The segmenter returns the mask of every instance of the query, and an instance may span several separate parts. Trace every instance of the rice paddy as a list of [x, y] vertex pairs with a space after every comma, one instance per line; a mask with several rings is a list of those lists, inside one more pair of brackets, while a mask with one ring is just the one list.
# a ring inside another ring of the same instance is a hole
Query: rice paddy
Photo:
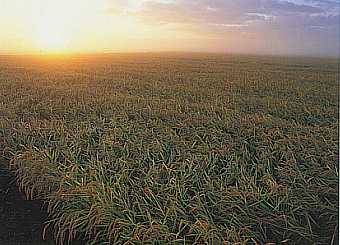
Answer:
[[239, 56], [233, 55], [156, 53], [152, 54], [80, 55], [64, 57], [0, 56], [0, 149], [2, 160], [15, 174], [18, 185], [28, 198], [43, 200], [48, 207], [49, 218], [46, 227], [53, 229], [56, 242], [63, 245], [75, 239], [83, 239], [92, 244], [335, 244], [338, 238], [338, 138], [339, 74], [338, 59]]

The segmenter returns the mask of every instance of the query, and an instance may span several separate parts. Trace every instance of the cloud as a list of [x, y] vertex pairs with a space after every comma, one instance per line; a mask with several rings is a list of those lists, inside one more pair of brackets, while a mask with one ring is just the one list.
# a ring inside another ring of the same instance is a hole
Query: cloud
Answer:
[[239, 25], [243, 25], [247, 22], [262, 20], [265, 21], [272, 21], [275, 19], [282, 19], [282, 17], [296, 16], [306, 18], [313, 21], [313, 16], [317, 20], [319, 16], [333, 16], [337, 17], [339, 14], [339, 4], [338, 0], [250, 0], [239, 0], [235, 1], [229, 0], [138, 0], [114, 0], [114, 6], [111, 10], [116, 14], [116, 12], [129, 12], [144, 20], [157, 24], [179, 23], [184, 24], [196, 24], [203, 23], [210, 24]]
[[[162, 26], [165, 28], [177, 28], [178, 30], [191, 32], [201, 35], [218, 37], [222, 39], [231, 34], [241, 36], [265, 36], [269, 39], [282, 38], [290, 38], [289, 42], [299, 44], [302, 49], [309, 38], [313, 44], [310, 48], [311, 50], [315, 48], [316, 52], [328, 54], [338, 52], [339, 35], [339, 0], [145, 0], [140, 2], [139, 6], [131, 11], [127, 10], [131, 15], [135, 15], [140, 21], [152, 25]], [[328, 47], [323, 47], [322, 42], [328, 43]]]

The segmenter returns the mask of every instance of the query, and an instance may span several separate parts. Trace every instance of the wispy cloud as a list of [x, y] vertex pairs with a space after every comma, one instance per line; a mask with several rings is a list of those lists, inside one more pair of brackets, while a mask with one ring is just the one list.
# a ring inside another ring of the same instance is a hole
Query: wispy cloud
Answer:
[[[229, 0], [145, 0], [141, 1], [131, 0], [115, 1], [115, 5], [121, 13], [124, 8], [127, 14], [133, 15], [142, 22], [155, 26], [162, 26], [165, 28], [176, 28], [182, 31], [186, 31], [206, 36], [212, 36], [222, 39], [228, 37], [230, 40], [230, 34], [244, 37], [251, 36], [249, 42], [254, 41], [254, 37], [265, 36], [268, 40], [263, 43], [270, 44], [270, 40], [277, 43], [279, 38], [286, 38], [288, 43], [292, 46], [299, 46], [300, 50], [310, 51], [328, 54], [338, 52], [339, 47], [339, 10], [340, 0], [239, 0], [235, 1]], [[326, 47], [323, 43], [327, 43]]]
[[252, 20], [259, 20], [259, 16], [264, 21], [272, 20], [269, 16], [279, 18], [289, 16], [299, 16], [304, 18], [307, 16], [310, 20], [315, 16], [323, 15], [324, 16], [338, 16], [335, 10], [337, 2], [316, 0], [294, 1], [264, 0], [240, 0], [236, 1], [216, 0], [194, 0], [196, 1], [181, 0], [164, 2], [160, 1], [149, 1], [144, 1], [138, 12], [138, 16], [157, 23], [202, 23], [241, 24], [246, 21]]

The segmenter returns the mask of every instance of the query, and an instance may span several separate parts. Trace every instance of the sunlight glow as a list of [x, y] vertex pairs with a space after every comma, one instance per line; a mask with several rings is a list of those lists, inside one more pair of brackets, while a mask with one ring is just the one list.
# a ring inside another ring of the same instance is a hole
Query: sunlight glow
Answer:
[[39, 33], [38, 38], [38, 46], [44, 51], [52, 52], [52, 51], [56, 52], [65, 49], [66, 42], [65, 38], [59, 30], [55, 29], [51, 26], [47, 27], [41, 27], [38, 32]]
[[18, 0], [4, 1], [0, 0], [0, 31], [3, 38], [0, 37], [0, 52], [2, 47], [5, 47], [9, 50], [16, 50], [29, 53], [63, 53], [121, 51], [125, 52], [136, 51], [156, 51], [174, 49], [184, 46], [189, 41], [174, 43], [173, 39], [192, 40], [193, 33], [180, 30], [176, 30], [175, 25], [154, 25], [144, 16], [139, 16], [138, 11], [141, 6], [141, 1], [133, 0], [126, 1], [98, 0], [30, 0], [24, 1]]
[[68, 42], [76, 37], [73, 30], [78, 29], [84, 21], [84, 17], [80, 15], [81, 10], [78, 6], [83, 6], [77, 1], [72, 1], [61, 0], [57, 1], [45, 1], [44, 3], [40, 3], [40, 11], [35, 19], [33, 24], [35, 27], [35, 36], [33, 36], [33, 43], [35, 43], [36, 48], [44, 52], [65, 52], [68, 48]]

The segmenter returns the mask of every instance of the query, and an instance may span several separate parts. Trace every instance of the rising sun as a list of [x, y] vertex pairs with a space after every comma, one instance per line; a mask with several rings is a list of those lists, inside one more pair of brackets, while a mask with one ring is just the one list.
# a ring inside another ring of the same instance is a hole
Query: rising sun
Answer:
[[45, 52], [63, 52], [66, 47], [66, 41], [65, 36], [61, 30], [52, 25], [47, 24], [43, 24], [38, 30], [38, 42], [39, 48]]
[[71, 27], [73, 23], [80, 23], [80, 20], [75, 13], [77, 13], [74, 6], [68, 3], [70, 1], [62, 0], [57, 1], [44, 1], [45, 4], [41, 3], [41, 12], [37, 16], [35, 20], [35, 40], [36, 48], [41, 51], [49, 53], [57, 53], [66, 51], [68, 42], [70, 37], [72, 37], [72, 32], [74, 28]]

